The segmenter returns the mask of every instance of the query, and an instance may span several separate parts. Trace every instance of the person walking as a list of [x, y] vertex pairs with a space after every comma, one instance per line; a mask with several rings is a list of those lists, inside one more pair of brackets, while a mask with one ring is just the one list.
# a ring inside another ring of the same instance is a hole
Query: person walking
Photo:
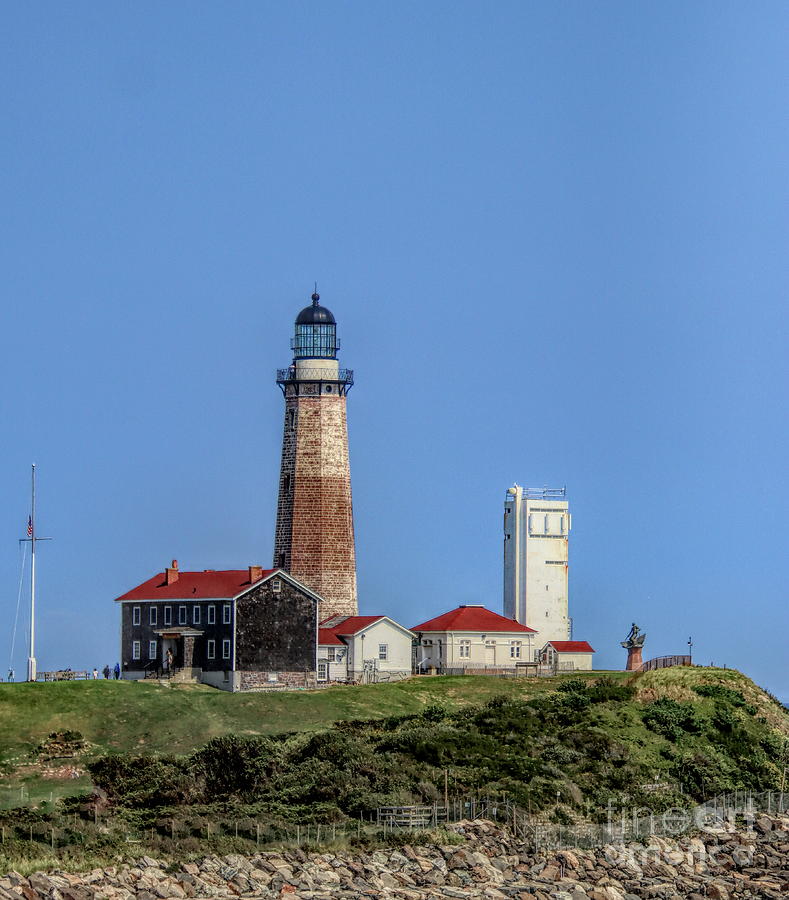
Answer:
[[111, 672], [109, 665], [110, 664], [105, 664], [105, 666], [103, 670], [102, 671], [103, 677], [104, 675], [105, 680], [108, 680], [110, 676]]
[[92, 679], [97, 680], [99, 676], [99, 674], [97, 668], [94, 667], [92, 674]]
[[114, 676], [115, 680], [118, 680], [120, 676], [120, 666], [119, 662], [116, 662], [114, 669]]
[[8, 677], [8, 682], [14, 682], [15, 677], [15, 673], [13, 669], [14, 668], [9, 668]]

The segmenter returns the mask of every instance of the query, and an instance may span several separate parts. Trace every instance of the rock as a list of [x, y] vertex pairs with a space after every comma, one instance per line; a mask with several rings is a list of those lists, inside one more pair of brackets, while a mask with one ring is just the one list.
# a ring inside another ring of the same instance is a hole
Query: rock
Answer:
[[724, 886], [718, 882], [713, 882], [707, 886], [707, 897], [713, 900], [729, 900], [729, 893], [725, 886]]

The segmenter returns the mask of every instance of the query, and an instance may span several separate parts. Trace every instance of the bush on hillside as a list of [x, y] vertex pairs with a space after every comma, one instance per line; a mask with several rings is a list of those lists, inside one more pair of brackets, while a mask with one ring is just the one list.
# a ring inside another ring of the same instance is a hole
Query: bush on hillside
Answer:
[[276, 766], [279, 754], [277, 745], [269, 738], [228, 735], [213, 739], [193, 754], [190, 760], [192, 772], [200, 779], [202, 792], [207, 800], [253, 798], [258, 795], [263, 784], [269, 780]]
[[558, 691], [570, 693], [584, 693], [587, 688], [586, 682], [582, 679], [572, 678], [562, 682], [558, 686]]
[[643, 721], [651, 730], [666, 737], [672, 741], [677, 741], [686, 733], [694, 734], [701, 732], [703, 721], [691, 703], [679, 702], [669, 698], [661, 698], [650, 704], [643, 713]]
[[617, 702], [625, 702], [633, 699], [635, 695], [635, 688], [629, 685], [622, 684], [611, 678], [600, 678], [587, 688], [587, 693], [590, 699], [594, 703]]
[[446, 709], [443, 705], [437, 703], [427, 704], [420, 716], [426, 721], [431, 722], [438, 722], [442, 721], [447, 717], [448, 713]]
[[739, 691], [717, 684], [703, 684], [693, 687], [694, 692], [700, 696], [724, 702], [732, 706], [739, 707], [743, 707], [747, 704], [744, 695]]
[[185, 762], [174, 757], [159, 757], [145, 756], [137, 757], [107, 756], [89, 763], [88, 769], [95, 784], [106, 792], [110, 801], [128, 806], [161, 806], [194, 802], [200, 799], [193, 779]]

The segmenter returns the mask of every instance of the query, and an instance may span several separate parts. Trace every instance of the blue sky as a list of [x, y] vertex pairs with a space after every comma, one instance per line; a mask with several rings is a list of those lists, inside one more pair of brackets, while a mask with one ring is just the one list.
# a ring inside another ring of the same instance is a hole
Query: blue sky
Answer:
[[[361, 608], [412, 624], [461, 602], [480, 602], [500, 611], [502, 499], [509, 484], [567, 486], [573, 514], [570, 599], [576, 637], [592, 641], [599, 666], [622, 667], [621, 641], [634, 619], [648, 632], [646, 656], [683, 652], [692, 634], [697, 661], [737, 666], [787, 700], [787, 354], [787, 7], [783, 2], [623, 2], [593, 3], [52, 3], [6, 6], [0, 31], [0, 205], [3, 326], [0, 338], [4, 436], [0, 450], [0, 613], [5, 657], [10, 650], [32, 461], [39, 469], [39, 531], [56, 539], [39, 547], [39, 667], [114, 664], [118, 618], [112, 599], [178, 557], [182, 568], [238, 567], [271, 561], [282, 416], [273, 370], [288, 363], [293, 317], [308, 300], [314, 280], [338, 320], [343, 363], [356, 371], [349, 416]], [[13, 663], [24, 671], [24, 620]]]

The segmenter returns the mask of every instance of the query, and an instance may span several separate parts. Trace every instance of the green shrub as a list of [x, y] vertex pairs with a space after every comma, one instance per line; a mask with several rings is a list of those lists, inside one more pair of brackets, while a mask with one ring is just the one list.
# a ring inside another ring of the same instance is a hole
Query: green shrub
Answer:
[[443, 705], [437, 703], [433, 703], [426, 706], [420, 715], [425, 721], [432, 722], [438, 722], [442, 721], [447, 717], [448, 713], [446, 709]]
[[111, 802], [126, 806], [160, 806], [197, 800], [194, 781], [185, 762], [174, 757], [157, 757], [147, 756], [135, 757], [107, 756], [90, 763], [88, 768], [95, 784], [106, 792]]
[[703, 684], [693, 687], [694, 692], [700, 696], [724, 702], [736, 707], [744, 707], [746, 704], [745, 698], [742, 693], [733, 689], [717, 684]]
[[596, 681], [587, 688], [587, 693], [592, 703], [617, 702], [626, 702], [632, 700], [635, 695], [635, 688], [629, 685], [622, 684], [611, 678], [601, 678]]
[[672, 741], [677, 741], [686, 733], [699, 733], [702, 729], [702, 720], [691, 703], [683, 703], [667, 698], [661, 698], [649, 705], [643, 712], [643, 721], [651, 730], [666, 737]]
[[278, 749], [274, 742], [268, 738], [228, 735], [213, 739], [192, 755], [191, 760], [192, 772], [202, 780], [202, 791], [206, 799], [253, 798], [258, 794], [262, 785], [270, 778], [278, 757]]
[[572, 678], [562, 682], [558, 685], [558, 691], [570, 693], [585, 693], [587, 686], [584, 680], [576, 678]]

